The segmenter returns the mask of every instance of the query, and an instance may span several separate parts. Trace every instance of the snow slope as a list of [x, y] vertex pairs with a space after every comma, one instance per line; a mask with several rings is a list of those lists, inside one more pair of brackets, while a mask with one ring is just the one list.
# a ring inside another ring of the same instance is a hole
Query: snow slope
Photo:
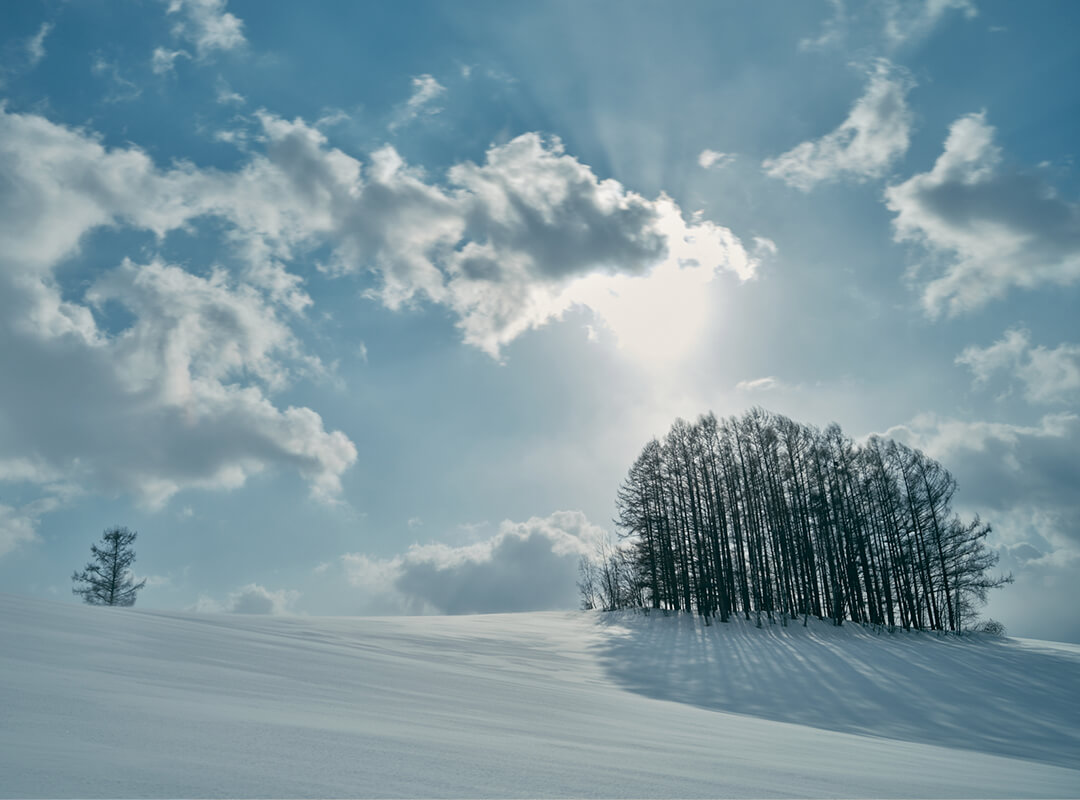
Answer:
[[0, 595], [0, 797], [603, 796], [925, 796], [946, 797], [1080, 796], [1080, 649], [1043, 642], [878, 635], [854, 627], [762, 628], [742, 622], [705, 629], [690, 617], [556, 613], [454, 617], [284, 618], [197, 615], [83, 607]]

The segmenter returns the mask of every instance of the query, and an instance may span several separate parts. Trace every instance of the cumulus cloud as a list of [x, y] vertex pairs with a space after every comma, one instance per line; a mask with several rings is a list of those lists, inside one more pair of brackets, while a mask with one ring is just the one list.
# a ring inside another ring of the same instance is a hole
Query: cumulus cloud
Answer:
[[499, 358], [503, 347], [527, 330], [542, 326], [576, 305], [588, 308], [616, 333], [620, 344], [636, 352], [676, 358], [700, 330], [708, 316], [702, 287], [723, 270], [745, 281], [754, 275], [762, 249], [750, 254], [731, 231], [696, 215], [687, 221], [678, 205], [665, 195], [650, 201], [610, 179], [600, 180], [589, 167], [566, 153], [560, 141], [529, 133], [490, 148], [483, 163], [462, 162], [447, 170], [445, 185], [430, 181], [388, 145], [370, 154], [367, 164], [328, 145], [325, 134], [299, 120], [287, 121], [261, 111], [258, 117], [268, 143], [266, 156], [256, 155], [239, 176], [202, 194], [200, 202], [236, 224], [236, 237], [282, 260], [312, 241], [329, 243], [332, 251], [323, 268], [334, 274], [374, 269], [383, 280], [375, 295], [392, 309], [421, 298], [445, 305], [455, 313], [465, 341]]
[[1057, 403], [1068, 402], [1080, 395], [1080, 344], [1064, 343], [1053, 349], [1042, 346], [1032, 346], [1029, 331], [1019, 328], [1006, 331], [1002, 339], [985, 348], [974, 346], [968, 347], [956, 358], [956, 362], [971, 368], [976, 386], [984, 386], [999, 373], [1004, 373], [1010, 380], [1018, 380], [1023, 384], [1025, 397], [1034, 403]]
[[[104, 492], [129, 491], [149, 506], [159, 506], [183, 488], [235, 488], [269, 465], [290, 465], [307, 478], [316, 496], [332, 498], [339, 489], [341, 473], [356, 459], [356, 449], [343, 433], [326, 431], [318, 414], [308, 408], [277, 408], [268, 397], [296, 373], [310, 372], [319, 365], [303, 355], [282, 315], [294, 312], [288, 303], [299, 289], [278, 275], [233, 278], [219, 269], [200, 276], [156, 259], [142, 265], [127, 261], [102, 273], [83, 291], [65, 291], [55, 275], [58, 264], [77, 255], [82, 238], [97, 227], [127, 225], [163, 234], [203, 212], [195, 184], [206, 181], [190, 167], [163, 172], [136, 148], [109, 150], [85, 133], [49, 123], [40, 116], [0, 113], [0, 168], [9, 178], [0, 194], [0, 322], [0, 445], [8, 463], [24, 465], [20, 478], [43, 483], [58, 476]], [[131, 321], [116, 331], [103, 324], [111, 309], [124, 309]]]
[[915, 84], [907, 73], [884, 59], [878, 59], [869, 72], [867, 90], [855, 103], [846, 119], [837, 129], [817, 140], [803, 142], [780, 156], [765, 160], [762, 165], [767, 174], [806, 192], [820, 182], [848, 178], [861, 181], [871, 178], [880, 178], [895, 161], [907, 151], [913, 117], [907, 106], [906, 97]]
[[347, 554], [341, 558], [351, 584], [370, 598], [379, 610], [415, 613], [491, 613], [575, 608], [578, 604], [577, 567], [581, 555], [592, 555], [598, 543], [607, 539], [607, 532], [589, 522], [582, 512], [557, 512], [549, 516], [518, 523], [505, 521], [493, 537], [474, 544], [456, 547], [443, 544], [413, 545], [406, 554], [390, 559], [375, 559], [363, 554]]
[[1067, 285], [1080, 281], [1080, 205], [1064, 200], [1039, 176], [1003, 168], [1000, 148], [994, 144], [994, 128], [986, 122], [985, 113], [964, 115], [951, 126], [945, 145], [932, 170], [885, 189], [886, 206], [895, 213], [895, 239], [920, 245], [944, 265], [943, 273], [926, 283], [921, 300], [927, 313], [935, 317], [944, 311], [955, 314], [977, 308], [1015, 288], [1034, 288], [1048, 284]]
[[302, 594], [295, 590], [280, 590], [272, 591], [259, 584], [251, 583], [231, 592], [223, 604], [206, 595], [200, 595], [192, 610], [201, 613], [226, 613], [268, 615], [286, 615], [294, 613], [293, 607]]
[[392, 131], [422, 116], [430, 116], [441, 112], [441, 108], [435, 102], [446, 93], [446, 88], [428, 73], [411, 78], [412, 94], [390, 123], [389, 127]]
[[[491, 148], [482, 163], [457, 163], [438, 184], [387, 146], [360, 160], [330, 146], [318, 128], [260, 111], [251, 120], [262, 130], [241, 167], [228, 172], [182, 163], [163, 169], [136, 146], [108, 149], [91, 133], [0, 108], [0, 169], [9, 179], [0, 190], [0, 391], [0, 445], [8, 462], [31, 465], [97, 491], [130, 493], [155, 508], [189, 488], [236, 488], [267, 467], [288, 466], [301, 472], [318, 498], [333, 499], [357, 449], [342, 432], [328, 431], [313, 409], [276, 406], [271, 397], [297, 377], [323, 374], [322, 364], [304, 353], [290, 325], [312, 302], [290, 265], [318, 248], [329, 254], [321, 265], [332, 276], [370, 269], [381, 277], [374, 295], [392, 309], [420, 299], [444, 305], [456, 315], [464, 340], [498, 358], [503, 347], [524, 331], [549, 323], [574, 306], [588, 308], [627, 351], [669, 362], [691, 347], [709, 317], [703, 287], [722, 271], [746, 281], [775, 246], [759, 237], [749, 253], [731, 231], [697, 215], [687, 218], [669, 196], [648, 200], [610, 179], [602, 180], [554, 140], [530, 133]], [[77, 284], [66, 284], [58, 265], [77, 258], [89, 232], [109, 227], [151, 232], [158, 240], [210, 217], [216, 222], [230, 264], [193, 271], [152, 255], [102, 268]]]
[[169, 0], [166, 14], [175, 15], [176, 21], [173, 28], [173, 34], [190, 42], [196, 49], [197, 55], [201, 58], [216, 50], [227, 51], [237, 48], [245, 44], [246, 40], [243, 33], [243, 21], [226, 10], [227, 0]]

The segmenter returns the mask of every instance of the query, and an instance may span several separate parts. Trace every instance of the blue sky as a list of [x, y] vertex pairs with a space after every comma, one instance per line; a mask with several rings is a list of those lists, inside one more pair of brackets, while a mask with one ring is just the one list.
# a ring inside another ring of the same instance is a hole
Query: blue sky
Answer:
[[1080, 568], [1080, 324], [1080, 212], [1075, 148], [1080, 128], [1076, 4], [949, 0], [795, 3], [266, 3], [211, 0], [19, 3], [0, 9], [0, 554], [0, 587], [73, 601], [67, 580], [106, 525], [137, 528], [141, 607], [314, 614], [490, 611], [573, 606], [576, 559], [610, 531], [615, 490], [641, 446], [679, 416], [739, 413], [756, 404], [816, 425], [836, 421], [854, 438], [882, 432], [924, 449], [952, 470], [961, 484], [955, 505], [991, 521], [1002, 566], [1018, 578], [986, 610], [1016, 634], [1080, 641], [1072, 614]]

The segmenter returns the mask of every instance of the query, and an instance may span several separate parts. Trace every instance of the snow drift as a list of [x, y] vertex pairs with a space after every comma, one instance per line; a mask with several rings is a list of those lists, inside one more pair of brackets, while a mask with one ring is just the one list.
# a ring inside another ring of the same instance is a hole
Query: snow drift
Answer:
[[496, 796], [938, 796], [1080, 796], [1080, 647], [1019, 640], [878, 634], [855, 627], [755, 627], [743, 621], [706, 628], [688, 616], [575, 613], [379, 618], [281, 618], [186, 614], [75, 606], [0, 594], [0, 795], [7, 797]]

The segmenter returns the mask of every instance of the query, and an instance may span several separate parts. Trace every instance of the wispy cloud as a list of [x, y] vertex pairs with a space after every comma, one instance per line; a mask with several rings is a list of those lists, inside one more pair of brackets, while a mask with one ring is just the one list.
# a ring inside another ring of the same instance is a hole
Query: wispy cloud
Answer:
[[709, 149], [705, 149], [698, 155], [698, 165], [704, 169], [720, 169], [728, 165], [733, 162], [735, 158], [734, 154], [727, 153], [716, 151]]
[[36, 66], [40, 61], [44, 59], [46, 52], [44, 44], [46, 38], [54, 28], [53, 23], [45, 22], [40, 27], [37, 33], [26, 41], [26, 50], [30, 66]]
[[105, 102], [112, 103], [129, 102], [138, 98], [142, 92], [142, 88], [122, 74], [116, 62], [109, 61], [100, 54], [96, 54], [93, 58], [91, 64], [91, 70], [93, 74], [102, 78], [108, 83], [108, 90], [104, 98]]
[[736, 390], [749, 393], [756, 392], [764, 392], [785, 389], [789, 388], [786, 384], [777, 378], [772, 376], [739, 381], [735, 386]]
[[804, 51], [836, 49], [843, 47], [868, 47], [873, 51], [893, 51], [919, 42], [926, 38], [950, 16], [950, 12], [958, 12], [966, 19], [976, 18], [978, 11], [972, 0], [862, 0], [852, 3], [847, 0], [829, 0], [829, 13], [817, 35], [800, 40], [799, 49]]
[[171, 50], [162, 47], [158, 47], [153, 50], [151, 61], [151, 68], [153, 73], [159, 75], [169, 74], [175, 71], [175, 63], [178, 58], [191, 58], [190, 54], [186, 51], [181, 49], [175, 50]]
[[390, 130], [395, 130], [413, 121], [422, 116], [430, 116], [440, 113], [442, 108], [436, 104], [437, 100], [446, 94], [446, 88], [428, 73], [411, 78], [412, 93], [408, 99], [395, 115], [393, 120], [389, 124]]

